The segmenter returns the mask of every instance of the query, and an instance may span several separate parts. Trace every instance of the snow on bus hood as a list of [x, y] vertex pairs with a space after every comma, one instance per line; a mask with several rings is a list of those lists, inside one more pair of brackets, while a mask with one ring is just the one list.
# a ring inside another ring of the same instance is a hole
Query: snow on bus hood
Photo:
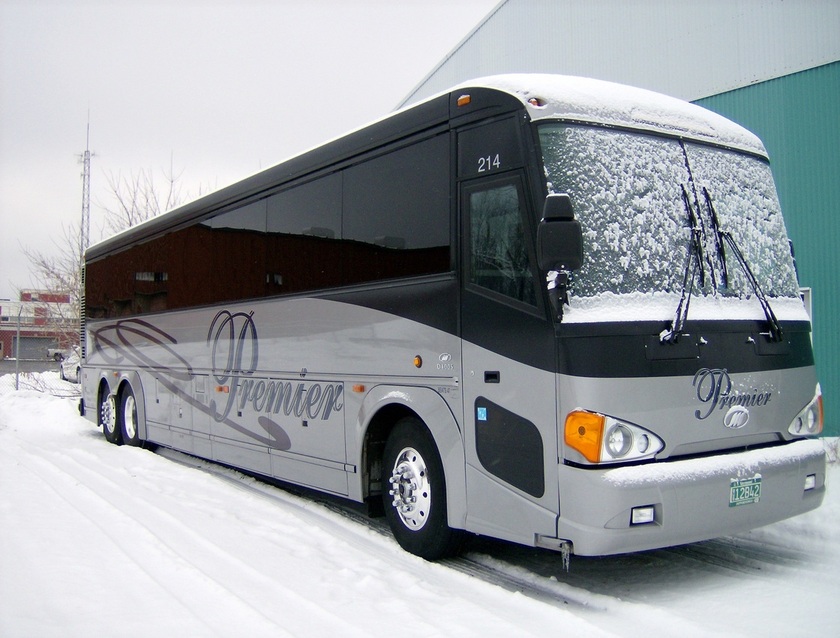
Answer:
[[[609, 291], [590, 297], [572, 297], [563, 315], [563, 323], [583, 323], [665, 321], [672, 320], [680, 298], [680, 294], [664, 292], [615, 294]], [[693, 296], [690, 303], [689, 320], [767, 320], [756, 297], [746, 299], [717, 296]], [[782, 321], [809, 321], [808, 315], [800, 298], [776, 297], [768, 300], [777, 318]]]
[[[483, 87], [501, 90], [517, 97], [526, 105], [532, 120], [559, 119], [627, 127], [639, 130], [654, 131], [723, 145], [766, 156], [766, 150], [759, 138], [739, 125], [709, 110], [682, 100], [644, 89], [588, 78], [543, 74], [512, 74], [484, 77], [464, 83], [456, 88]], [[535, 97], [544, 104], [536, 107], [527, 102]]]

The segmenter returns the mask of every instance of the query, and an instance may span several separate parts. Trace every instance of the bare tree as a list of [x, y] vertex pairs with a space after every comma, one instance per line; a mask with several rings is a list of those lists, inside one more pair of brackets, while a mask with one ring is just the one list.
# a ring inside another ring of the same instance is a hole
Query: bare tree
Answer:
[[[65, 348], [78, 343], [81, 296], [81, 280], [80, 229], [78, 223], [62, 227], [62, 238], [53, 241], [56, 250], [47, 253], [24, 247], [23, 252], [30, 263], [30, 271], [34, 285], [38, 290], [49, 294], [41, 297], [38, 304], [47, 309], [45, 317], [46, 323], [42, 326], [44, 334], [55, 335], [60, 346]], [[70, 303], [57, 300], [66, 295]]]
[[[62, 238], [53, 241], [56, 249], [47, 253], [23, 247], [24, 254], [30, 263], [30, 270], [34, 285], [42, 292], [51, 293], [41, 298], [52, 299], [68, 294], [69, 304], [40, 300], [40, 305], [48, 309], [48, 321], [44, 328], [45, 334], [57, 335], [62, 348], [78, 343], [80, 312], [82, 296], [81, 266], [82, 262], [80, 225], [76, 223], [62, 227]], [[181, 204], [183, 200], [179, 181], [182, 174], [175, 174], [170, 161], [170, 171], [163, 171], [163, 187], [159, 186], [161, 180], [156, 181], [152, 170], [141, 170], [126, 177], [119, 173], [107, 175], [108, 188], [114, 205], [104, 207], [106, 212], [104, 233], [110, 235], [145, 221]]]
[[156, 184], [153, 170], [142, 169], [125, 176], [120, 173], [106, 175], [109, 191], [114, 204], [104, 207], [106, 212], [105, 225], [107, 234], [113, 234], [143, 222], [181, 204], [183, 200], [179, 181], [182, 173], [176, 175], [170, 163], [170, 169], [163, 172], [163, 187], [159, 187], [160, 181]]

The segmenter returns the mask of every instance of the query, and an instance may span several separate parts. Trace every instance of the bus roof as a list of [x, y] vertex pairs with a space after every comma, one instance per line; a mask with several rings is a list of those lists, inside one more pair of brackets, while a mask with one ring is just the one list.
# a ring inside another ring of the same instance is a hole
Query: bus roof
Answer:
[[544, 74], [512, 74], [485, 77], [470, 81], [454, 88], [465, 90], [471, 87], [489, 88], [505, 92], [519, 99], [528, 111], [532, 120], [559, 119], [650, 131], [734, 148], [767, 157], [766, 150], [759, 138], [739, 125], [714, 112], [682, 100], [644, 89], [589, 78]]
[[484, 77], [464, 83], [418, 103], [406, 107], [337, 138], [331, 140], [173, 210], [125, 230], [90, 247], [85, 254], [86, 261], [95, 260], [206, 216], [226, 207], [256, 196], [278, 184], [301, 177], [402, 137], [438, 127], [445, 127], [448, 120], [458, 114], [454, 104], [460, 95], [473, 89], [497, 91], [496, 107], [506, 110], [518, 102], [526, 109], [532, 121], [560, 120], [634, 129], [684, 138], [732, 148], [767, 157], [765, 148], [756, 136], [730, 120], [699, 106], [651, 91], [595, 79], [546, 74], [510, 74]]

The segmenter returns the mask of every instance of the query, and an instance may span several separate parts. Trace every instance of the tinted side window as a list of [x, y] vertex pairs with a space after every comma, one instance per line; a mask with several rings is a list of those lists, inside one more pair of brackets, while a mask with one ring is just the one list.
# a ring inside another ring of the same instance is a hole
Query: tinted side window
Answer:
[[158, 237], [87, 265], [86, 305], [88, 317], [117, 317], [315, 290], [394, 278], [450, 271], [449, 137], [444, 134], [263, 198]]
[[535, 281], [530, 267], [522, 216], [521, 195], [515, 183], [496, 183], [495, 185], [471, 189], [468, 198], [469, 248], [467, 282], [531, 305], [536, 305]]
[[[266, 229], [266, 204], [264, 199], [217, 216], [202, 224], [211, 229], [209, 241], [200, 242], [203, 248], [196, 252], [196, 259], [190, 264], [189, 269], [200, 268], [209, 262], [211, 269], [203, 303], [215, 303], [263, 296], [265, 291]], [[190, 303], [181, 303], [169, 307], [184, 307], [196, 304]]]
[[406, 276], [438, 273], [450, 270], [450, 225], [449, 150], [448, 135], [439, 136], [390, 153], [344, 170], [343, 231], [345, 246], [347, 283], [358, 283]]
[[341, 229], [341, 174], [333, 174], [273, 195], [267, 199], [267, 226], [268, 234], [266, 283], [268, 295], [294, 293], [320, 289], [341, 285], [343, 281]]

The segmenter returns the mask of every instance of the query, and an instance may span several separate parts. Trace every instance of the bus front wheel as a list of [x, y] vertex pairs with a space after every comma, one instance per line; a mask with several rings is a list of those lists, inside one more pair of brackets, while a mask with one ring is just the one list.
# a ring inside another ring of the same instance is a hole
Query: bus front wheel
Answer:
[[384, 451], [382, 477], [384, 507], [389, 525], [397, 541], [403, 549], [428, 560], [434, 560], [456, 554], [461, 544], [462, 532], [450, 528], [447, 523], [446, 491], [443, 467], [437, 449], [429, 431], [419, 419], [408, 416], [397, 423], [388, 438]]

